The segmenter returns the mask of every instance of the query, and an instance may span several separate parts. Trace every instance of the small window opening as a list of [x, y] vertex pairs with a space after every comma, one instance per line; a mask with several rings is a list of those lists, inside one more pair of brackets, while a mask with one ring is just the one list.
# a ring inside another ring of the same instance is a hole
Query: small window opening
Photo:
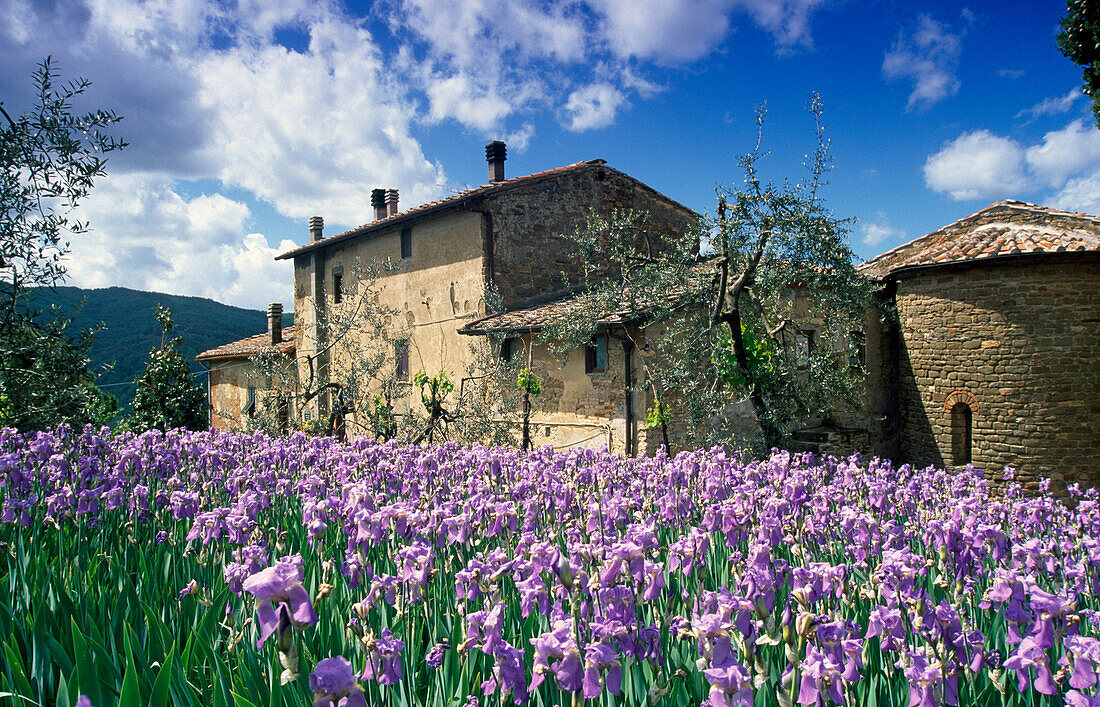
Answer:
[[951, 426], [952, 456], [953, 464], [957, 466], [966, 465], [972, 463], [972, 412], [970, 406], [961, 402], [955, 404], [951, 410]]
[[797, 332], [795, 336], [795, 343], [796, 349], [795, 353], [797, 366], [804, 369], [807, 366], [816, 346], [815, 337], [817, 333], [813, 330], [808, 329]]
[[334, 304], [340, 304], [343, 300], [343, 294], [342, 277], [343, 273], [342, 268], [337, 268], [333, 270], [332, 278], [333, 286], [333, 300]]
[[401, 249], [401, 259], [408, 259], [412, 257], [412, 243], [411, 238], [412, 232], [412, 228], [405, 228], [400, 231]]
[[499, 355], [500, 359], [503, 363], [510, 363], [515, 357], [519, 340], [517, 337], [508, 337], [501, 342]]
[[866, 366], [866, 343], [864, 333], [859, 331], [853, 331], [849, 333], [849, 360], [851, 366]]
[[395, 374], [398, 380], [403, 381], [409, 380], [410, 367], [409, 364], [409, 340], [400, 340], [395, 342], [395, 357], [396, 363]]
[[255, 397], [256, 390], [254, 386], [249, 386], [247, 389], [247, 393], [246, 402], [242, 409], [242, 413], [246, 415], [250, 418], [254, 416], [256, 404], [256, 395]]
[[594, 338], [591, 344], [587, 346], [585, 351], [586, 373], [601, 373], [606, 371], [607, 363], [607, 338], [605, 334]]

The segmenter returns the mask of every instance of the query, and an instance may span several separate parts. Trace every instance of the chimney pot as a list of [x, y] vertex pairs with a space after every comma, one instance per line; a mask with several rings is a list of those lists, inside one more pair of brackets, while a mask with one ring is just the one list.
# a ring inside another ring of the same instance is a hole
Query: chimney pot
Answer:
[[314, 216], [309, 219], [308, 224], [311, 242], [316, 242], [322, 240], [323, 236], [324, 219], [320, 216]]
[[283, 308], [281, 303], [277, 302], [269, 303], [267, 310], [269, 343], [275, 345], [282, 343], [282, 322]]
[[494, 140], [486, 144], [486, 159], [488, 163], [489, 175], [489, 182], [493, 183], [505, 180], [504, 164], [506, 157], [506, 144], [498, 140]]
[[385, 203], [387, 208], [386, 213], [387, 216], [393, 216], [398, 213], [399, 193], [397, 189], [387, 189], [385, 192]]
[[373, 208], [374, 220], [380, 220], [386, 218], [387, 215], [385, 199], [386, 195], [386, 190], [381, 188], [376, 188], [371, 191], [371, 204]]

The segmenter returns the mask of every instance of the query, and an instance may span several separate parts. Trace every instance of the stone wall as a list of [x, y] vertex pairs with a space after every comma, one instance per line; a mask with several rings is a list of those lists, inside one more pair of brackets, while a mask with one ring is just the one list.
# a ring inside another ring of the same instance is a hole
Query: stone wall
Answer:
[[[250, 419], [261, 412], [263, 399], [272, 389], [285, 387], [293, 379], [289, 360], [285, 375], [278, 376], [279, 380], [273, 380], [262, 376], [253, 364], [246, 359], [228, 359], [209, 362], [209, 399], [211, 428], [222, 430], [241, 430], [250, 428]], [[247, 402], [249, 387], [255, 388], [255, 410], [251, 415], [243, 412]]]
[[1100, 483], [1100, 311], [1100, 260], [1091, 254], [1021, 258], [901, 273], [896, 292], [898, 319], [896, 365], [900, 458], [916, 464], [953, 465], [951, 405], [966, 402], [972, 412], [972, 463], [997, 479], [1006, 465], [1014, 467], [1027, 488], [1035, 489], [1039, 478], [1050, 476], [1058, 485], [1076, 482], [1089, 486]]
[[645, 211], [649, 214], [648, 226], [655, 233], [686, 234], [697, 216], [685, 207], [675, 204], [639, 182], [618, 171], [602, 165], [593, 165], [587, 168], [506, 191], [486, 199], [484, 206], [492, 215], [494, 280], [507, 308], [529, 300], [552, 297], [576, 284], [581, 268], [575, 245], [567, 236], [585, 225], [591, 211], [606, 216], [615, 209]]

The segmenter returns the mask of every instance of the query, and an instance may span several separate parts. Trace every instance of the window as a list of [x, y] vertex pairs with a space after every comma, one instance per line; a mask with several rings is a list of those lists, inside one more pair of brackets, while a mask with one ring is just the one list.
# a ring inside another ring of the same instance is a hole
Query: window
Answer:
[[246, 402], [242, 409], [242, 414], [246, 415], [250, 418], [254, 417], [256, 404], [256, 395], [255, 397], [256, 390], [254, 386], [248, 386], [247, 391]]
[[510, 363], [513, 359], [516, 353], [519, 340], [517, 337], [510, 337], [505, 339], [501, 342], [499, 355], [502, 362], [506, 363]]
[[409, 380], [410, 369], [409, 362], [409, 340], [400, 340], [395, 342], [395, 359], [396, 363], [395, 374], [398, 380], [405, 381]]
[[343, 294], [342, 279], [343, 271], [342, 267], [338, 267], [333, 270], [332, 276], [333, 290], [333, 300], [334, 304], [340, 304], [343, 300]]
[[962, 402], [958, 402], [951, 409], [951, 427], [952, 461], [955, 466], [967, 465], [972, 462], [972, 412], [970, 406]]
[[851, 331], [848, 339], [849, 347], [849, 364], [854, 367], [866, 365], [866, 345], [864, 333], [859, 331]]
[[401, 259], [408, 259], [412, 257], [412, 243], [411, 238], [412, 232], [412, 228], [403, 228], [400, 233], [401, 247]]
[[586, 347], [585, 354], [585, 365], [586, 373], [601, 373], [606, 371], [607, 363], [607, 335], [602, 335], [593, 338], [592, 343]]
[[810, 358], [814, 351], [815, 347], [815, 338], [816, 332], [813, 330], [801, 330], [795, 334], [795, 356], [797, 364], [799, 368], [804, 368], [808, 365]]

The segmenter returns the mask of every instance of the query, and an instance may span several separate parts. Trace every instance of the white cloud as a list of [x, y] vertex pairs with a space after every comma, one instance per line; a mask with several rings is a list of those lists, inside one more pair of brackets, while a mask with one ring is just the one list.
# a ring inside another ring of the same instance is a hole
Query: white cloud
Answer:
[[896, 242], [906, 240], [906, 233], [891, 226], [883, 212], [875, 212], [873, 220], [860, 224], [861, 242], [868, 247], [877, 247], [885, 241]]
[[738, 4], [750, 14], [757, 24], [771, 32], [781, 46], [789, 47], [795, 45], [813, 46], [810, 28], [810, 17], [813, 11], [826, 4], [825, 0], [739, 0]]
[[263, 235], [247, 231], [251, 215], [247, 205], [218, 194], [205, 194], [188, 198], [177, 192], [169, 178], [131, 174], [114, 176], [101, 180], [81, 208], [81, 215], [93, 224], [92, 232], [72, 238], [68, 266], [71, 284], [84, 287], [103, 287], [120, 284], [136, 289], [205, 297], [239, 306], [261, 308], [273, 300], [289, 304], [293, 273], [287, 262], [274, 262], [274, 256], [295, 246], [288, 240], [271, 246]]
[[908, 79], [914, 83], [908, 100], [907, 109], [926, 109], [945, 98], [957, 94], [960, 84], [955, 72], [961, 51], [962, 31], [954, 32], [946, 25], [927, 15], [921, 15], [916, 31], [909, 35], [900, 35], [891, 50], [885, 56], [882, 68], [884, 76], [889, 80]]
[[303, 54], [272, 46], [256, 49], [242, 47], [205, 57], [198, 63], [199, 101], [216, 116], [206, 156], [217, 165], [217, 175], [224, 183], [242, 187], [274, 205], [279, 213], [299, 220], [318, 213], [335, 222], [356, 223], [365, 220], [367, 196], [372, 187], [400, 188], [404, 199], [419, 203], [435, 197], [443, 174], [425, 158], [411, 130], [414, 111], [394, 78], [387, 75], [382, 57], [366, 31], [332, 19], [311, 24], [309, 50]]
[[570, 94], [565, 106], [565, 111], [569, 117], [567, 127], [571, 131], [578, 132], [606, 127], [612, 123], [618, 110], [625, 102], [625, 96], [612, 85], [605, 83], [595, 83], [576, 90]]
[[1051, 199], [1050, 204], [1057, 208], [1087, 213], [1100, 216], [1100, 170], [1089, 175], [1072, 179]]
[[1075, 103], [1085, 97], [1080, 88], [1073, 88], [1065, 95], [1058, 97], [1048, 98], [1029, 108], [1020, 111], [1015, 117], [1019, 118], [1027, 116], [1031, 121], [1043, 116], [1054, 115], [1069, 112], [1073, 107]]
[[[1034, 199], [1060, 207], [1096, 213], [1100, 211], [1100, 144], [1100, 132], [1079, 118], [1060, 130], [1047, 132], [1039, 143], [1026, 147], [1011, 139], [980, 130], [961, 135], [927, 160], [924, 169], [926, 184], [935, 191], [949, 194], [953, 199], [1007, 198], [1029, 195]], [[1057, 189], [1052, 195], [1047, 189]]]
[[1024, 149], [1013, 140], [995, 135], [986, 130], [978, 130], [961, 136], [927, 159], [924, 170], [926, 184], [935, 191], [946, 192], [955, 200], [970, 200], [984, 198], [1006, 198], [1027, 187], [1023, 167]]
[[620, 58], [633, 58], [670, 63], [677, 63], [696, 59], [708, 53], [725, 38], [729, 30], [732, 2], [709, 2], [705, 0], [594, 0], [591, 4], [600, 17], [600, 38], [614, 55]]
[[1027, 164], [1034, 174], [1050, 186], [1061, 187], [1073, 176], [1100, 169], [1100, 131], [1091, 124], [1086, 125], [1083, 120], [1075, 120], [1063, 129], [1046, 133], [1042, 143], [1028, 148], [1026, 154]]

